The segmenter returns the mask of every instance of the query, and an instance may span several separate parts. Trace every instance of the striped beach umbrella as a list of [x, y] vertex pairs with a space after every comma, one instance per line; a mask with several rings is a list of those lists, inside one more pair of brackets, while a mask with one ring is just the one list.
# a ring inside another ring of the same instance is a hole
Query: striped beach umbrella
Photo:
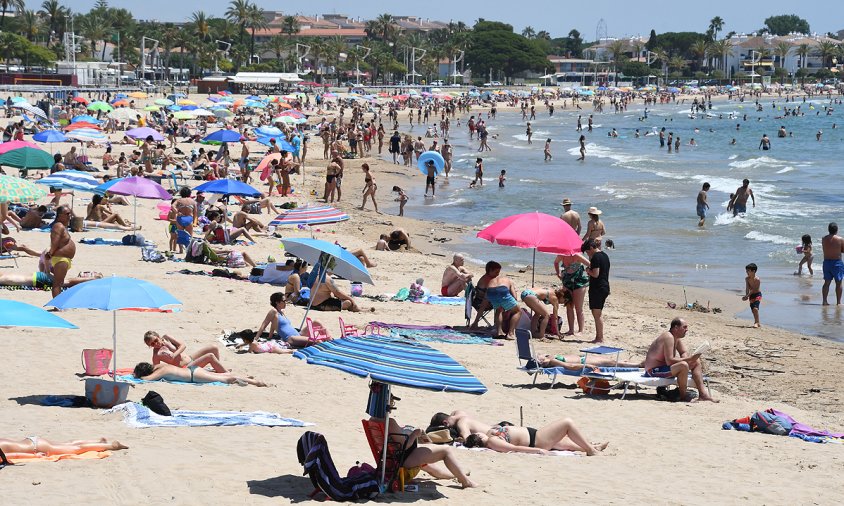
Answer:
[[43, 197], [47, 194], [46, 190], [25, 179], [19, 177], [4, 175], [0, 175], [0, 202], [6, 202], [29, 203], [34, 202]]
[[47, 120], [49, 119], [46, 113], [41, 109], [37, 107], [26, 102], [20, 102], [12, 105], [12, 108], [17, 108], [27, 112], [43, 120]]
[[68, 139], [86, 142], [92, 142], [102, 144], [109, 142], [109, 139], [107, 135], [100, 131], [88, 128], [82, 128], [70, 131], [66, 135]]
[[293, 209], [281, 214], [269, 223], [270, 226], [289, 226], [308, 225], [323, 224], [339, 222], [348, 220], [349, 216], [345, 213], [331, 206], [325, 205], [317, 205], [315, 206], [306, 206]]
[[437, 391], [461, 392], [475, 394], [484, 394], [488, 389], [461, 364], [446, 354], [422, 343], [408, 341], [386, 336], [369, 335], [367, 336], [351, 336], [327, 341], [298, 350], [292, 355], [311, 364], [330, 367], [386, 384]]
[[88, 173], [76, 170], [63, 170], [38, 180], [35, 183], [51, 187], [90, 192], [95, 192], [100, 182]]

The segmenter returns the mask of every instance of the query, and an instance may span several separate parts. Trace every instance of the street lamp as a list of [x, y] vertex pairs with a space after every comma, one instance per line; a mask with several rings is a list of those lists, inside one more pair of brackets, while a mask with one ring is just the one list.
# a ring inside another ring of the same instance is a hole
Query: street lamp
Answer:
[[358, 56], [356, 59], [356, 86], [360, 86], [360, 76], [359, 63], [361, 59], [368, 57], [372, 50], [369, 48], [358, 44], [354, 47], [359, 50], [364, 50], [367, 52], [362, 56]]
[[[159, 43], [159, 41], [142, 35], [140, 50], [140, 79], [145, 79], [146, 54], [145, 49], [146, 45], [146, 41], [155, 42], [150, 52], [152, 53], [156, 51]], [[154, 76], [152, 80], [155, 80]]]
[[[231, 44], [227, 42], [219, 40], [215, 40], [217, 47], [214, 54], [215, 62], [215, 69], [214, 73], [219, 74], [220, 72], [218, 66], [218, 52], [222, 51], [226, 57], [231, 46]], [[222, 43], [226, 46], [224, 50], [220, 50], [220, 46]], [[180, 71], [181, 73], [181, 68]]]
[[457, 64], [463, 61], [465, 55], [465, 51], [461, 50], [459, 52], [459, 56], [455, 55], [453, 59], [454, 67], [454, 71], [451, 76], [452, 78], [452, 84], [456, 83], [456, 77], [463, 77], [463, 74], [460, 74], [457, 70]]
[[[297, 75], [300, 74], [300, 67], [299, 65], [303, 62], [305, 58], [309, 53], [311, 46], [309, 45], [297, 43], [296, 46], [296, 60], [297, 58], [296, 71]], [[304, 50], [303, 51], [300, 56], [300, 50]]]
[[[415, 63], [423, 58], [427, 52], [427, 50], [420, 48], [414, 47], [410, 47], [411, 51], [410, 61], [412, 70], [410, 74], [408, 74], [408, 81], [411, 81], [410, 77], [413, 77], [413, 82], [408, 82], [408, 84], [415, 84], [415, 77], [420, 75], [415, 72]], [[421, 55], [417, 58], [416, 55], [416, 51], [420, 51]]]

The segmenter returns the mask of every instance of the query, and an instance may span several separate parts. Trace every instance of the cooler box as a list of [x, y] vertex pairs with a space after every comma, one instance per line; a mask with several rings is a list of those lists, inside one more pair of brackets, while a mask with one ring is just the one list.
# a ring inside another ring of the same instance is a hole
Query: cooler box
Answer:
[[118, 404], [126, 402], [130, 383], [99, 379], [97, 378], [87, 378], [85, 381], [85, 396], [95, 407], [104, 408], [110, 408]]

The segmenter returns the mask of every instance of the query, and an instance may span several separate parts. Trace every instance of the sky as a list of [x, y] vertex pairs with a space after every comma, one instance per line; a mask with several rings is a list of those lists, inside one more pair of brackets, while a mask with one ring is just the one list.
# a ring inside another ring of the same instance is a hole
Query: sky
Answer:
[[[264, 9], [306, 15], [337, 13], [370, 19], [386, 12], [395, 15], [413, 15], [443, 21], [462, 21], [471, 25], [479, 18], [508, 22], [518, 33], [526, 26], [531, 26], [537, 31], [546, 30], [554, 37], [563, 37], [573, 28], [577, 29], [585, 40], [594, 40], [599, 21], [604, 19], [609, 37], [647, 36], [652, 28], [659, 33], [670, 31], [705, 31], [713, 17], [720, 16], [725, 20], [723, 34], [731, 31], [749, 33], [763, 26], [765, 18], [772, 15], [795, 14], [807, 20], [813, 32], [824, 33], [844, 29], [844, 18], [830, 14], [840, 12], [840, 0], [820, 0], [813, 2], [795, 2], [791, 0], [767, 0], [763, 2], [744, 2], [733, 0], [709, 0], [702, 2], [683, 0], [650, 4], [634, 0], [603, 0], [595, 2], [576, 0], [535, 0], [529, 3], [530, 8], [514, 8], [519, 2], [499, 0], [476, 1], [430, 0], [423, 2], [386, 2], [382, 0], [308, 0], [302, 3], [276, 0], [252, 0]], [[192, 11], [201, 10], [216, 17], [222, 17], [230, 0], [109, 0], [109, 6], [126, 8], [133, 12], [136, 19], [155, 19], [159, 21], [183, 21], [190, 18]], [[77, 12], [85, 13], [95, 4], [96, 0], [59, 0]], [[38, 9], [42, 0], [25, 0], [29, 9]]]

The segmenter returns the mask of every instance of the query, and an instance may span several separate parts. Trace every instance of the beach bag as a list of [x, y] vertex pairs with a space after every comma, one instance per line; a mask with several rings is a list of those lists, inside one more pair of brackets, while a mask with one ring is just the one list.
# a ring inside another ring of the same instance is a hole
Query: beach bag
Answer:
[[350, 468], [346, 476], [350, 478], [355, 478], [361, 476], [370, 476], [376, 473], [376, 469], [369, 464], [364, 462], [365, 463], [356, 462], [356, 465]]
[[750, 418], [750, 422], [751, 430], [769, 434], [785, 436], [789, 434], [792, 428], [792, 424], [783, 418], [764, 411], [756, 411]]
[[145, 397], [141, 401], [141, 403], [155, 413], [162, 416], [172, 416], [170, 409], [165, 403], [161, 395], [154, 391], [149, 391]]
[[81, 358], [85, 376], [99, 376], [107, 374], [109, 365], [114, 351], [110, 349], [83, 349]]
[[204, 239], [192, 239], [186, 248], [185, 262], [204, 264], [208, 263], [208, 258], [207, 251], [204, 246]]
[[153, 262], [157, 263], [164, 262], [166, 259], [164, 255], [154, 247], [150, 246], [148, 247], [143, 247], [141, 251], [142, 260], [148, 262]]
[[608, 395], [611, 389], [611, 385], [608, 381], [601, 379], [591, 379], [587, 377], [582, 377], [578, 380], [577, 384], [585, 394], [594, 395]]
[[123, 245], [128, 245], [143, 246], [145, 243], [145, 239], [142, 235], [138, 234], [130, 234], [123, 237], [122, 240]]
[[355, 476], [349, 475], [345, 478], [340, 476], [334, 464], [326, 441], [323, 435], [308, 430], [300, 438], [297, 444], [297, 455], [299, 463], [304, 466], [304, 474], [308, 475], [315, 489], [322, 492], [331, 499], [339, 502], [371, 499], [379, 494], [380, 490], [377, 471], [366, 472], [362, 469]]

